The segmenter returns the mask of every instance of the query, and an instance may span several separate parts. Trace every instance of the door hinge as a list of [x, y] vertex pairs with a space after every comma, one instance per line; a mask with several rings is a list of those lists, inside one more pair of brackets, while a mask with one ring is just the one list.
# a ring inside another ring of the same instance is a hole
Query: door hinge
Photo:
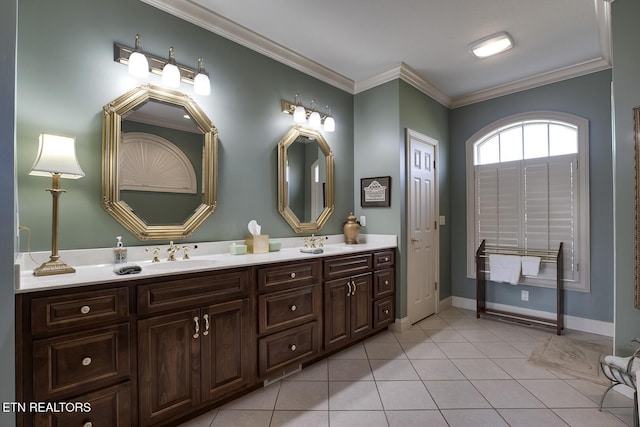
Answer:
[[438, 220], [434, 221], [434, 229], [437, 230], [438, 228], [438, 221], [436, 221]]
[[435, 283], [435, 290], [438, 290], [438, 282], [437, 281], [433, 283]]
[[436, 162], [434, 159], [433, 164], [433, 168], [436, 169]]
[[581, 271], [579, 269], [579, 263], [576, 263], [576, 272], [577, 272]]

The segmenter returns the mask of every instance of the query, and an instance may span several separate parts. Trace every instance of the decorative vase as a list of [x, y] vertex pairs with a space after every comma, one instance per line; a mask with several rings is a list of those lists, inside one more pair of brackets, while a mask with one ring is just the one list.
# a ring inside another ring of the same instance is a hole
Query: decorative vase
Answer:
[[345, 244], [358, 244], [357, 238], [360, 230], [360, 225], [352, 211], [347, 217], [347, 221], [343, 223], [343, 229], [345, 237]]

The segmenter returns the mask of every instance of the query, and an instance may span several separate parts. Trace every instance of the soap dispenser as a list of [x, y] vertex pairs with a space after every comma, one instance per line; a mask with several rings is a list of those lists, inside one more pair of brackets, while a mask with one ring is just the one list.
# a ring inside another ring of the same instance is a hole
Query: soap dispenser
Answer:
[[121, 236], [117, 236], [117, 242], [116, 246], [113, 250], [113, 259], [114, 269], [124, 266], [127, 262], [127, 249], [123, 245]]

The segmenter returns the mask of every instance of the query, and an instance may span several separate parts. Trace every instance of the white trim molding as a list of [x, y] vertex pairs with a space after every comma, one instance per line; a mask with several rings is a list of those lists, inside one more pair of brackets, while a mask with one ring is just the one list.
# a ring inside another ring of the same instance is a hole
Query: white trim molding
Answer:
[[[614, 332], [614, 326], [613, 322], [608, 322], [566, 315], [564, 317], [565, 328], [580, 331], [587, 332], [612, 337]], [[556, 314], [554, 313], [509, 305], [487, 302], [487, 307], [496, 310], [508, 311], [513, 313], [552, 319], [555, 319]], [[474, 311], [476, 310], [476, 300], [468, 298], [452, 296], [452, 306]]]

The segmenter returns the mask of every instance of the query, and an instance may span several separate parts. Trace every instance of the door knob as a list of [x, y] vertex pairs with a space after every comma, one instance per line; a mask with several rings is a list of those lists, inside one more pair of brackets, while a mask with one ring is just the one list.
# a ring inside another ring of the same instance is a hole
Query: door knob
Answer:
[[420, 241], [420, 239], [411, 238], [411, 243], [415, 243]]

